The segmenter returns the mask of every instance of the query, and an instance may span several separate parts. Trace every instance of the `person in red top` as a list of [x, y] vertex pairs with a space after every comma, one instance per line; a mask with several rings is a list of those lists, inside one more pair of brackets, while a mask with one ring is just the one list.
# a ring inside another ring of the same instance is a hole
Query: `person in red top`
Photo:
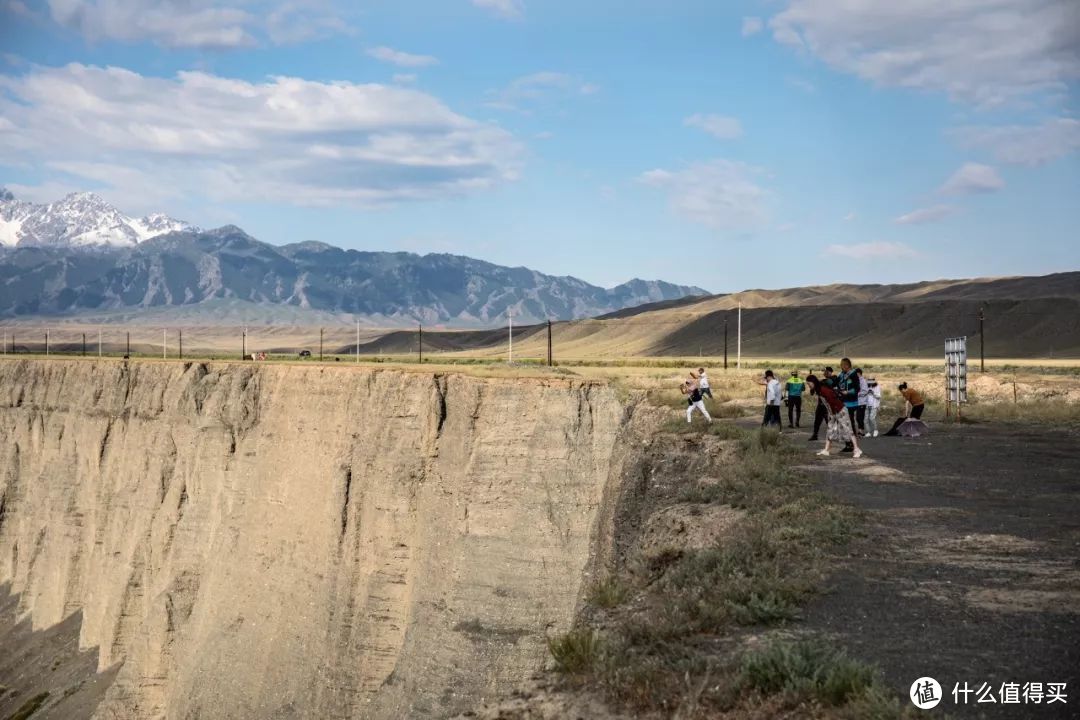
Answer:
[[812, 395], [817, 395], [824, 402], [828, 415], [825, 448], [817, 454], [825, 456], [830, 455], [830, 447], [833, 442], [842, 443], [852, 442], [854, 449], [853, 458], [859, 458], [863, 454], [858, 444], [856, 435], [853, 431], [849, 414], [846, 409], [844, 401], [834, 389], [822, 384], [815, 375], [809, 375], [805, 380], [806, 386]]

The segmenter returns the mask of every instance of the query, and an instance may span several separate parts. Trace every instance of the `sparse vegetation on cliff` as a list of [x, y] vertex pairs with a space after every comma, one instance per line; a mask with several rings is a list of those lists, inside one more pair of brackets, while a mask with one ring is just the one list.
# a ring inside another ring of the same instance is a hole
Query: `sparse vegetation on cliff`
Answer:
[[[548, 645], [567, 688], [601, 694], [614, 709], [640, 715], [656, 712], [681, 718], [764, 717], [812, 706], [819, 717], [901, 717], [901, 705], [883, 688], [874, 669], [851, 658], [822, 639], [791, 634], [805, 601], [821, 588], [830, 560], [857, 530], [859, 519], [855, 511], [815, 491], [811, 481], [792, 467], [796, 452], [774, 432], [747, 431], [725, 421], [691, 429], [680, 419], [665, 426], [669, 438], [694, 456], [706, 451], [700, 442], [727, 443], [731, 456], [706, 462], [710, 477], [684, 476], [653, 505], [689, 504], [689, 515], [704, 514], [709, 506], [729, 508], [739, 518], [718, 541], [704, 547], [661, 547], [640, 564], [627, 555], [617, 560], [618, 569], [593, 590], [578, 626]], [[656, 457], [656, 465], [668, 473], [684, 468], [676, 456]]]

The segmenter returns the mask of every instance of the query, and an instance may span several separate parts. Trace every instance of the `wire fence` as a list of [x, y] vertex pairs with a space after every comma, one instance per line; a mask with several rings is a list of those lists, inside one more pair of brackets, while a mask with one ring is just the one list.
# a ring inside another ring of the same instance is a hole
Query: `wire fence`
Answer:
[[[320, 327], [279, 325], [237, 326], [158, 326], [114, 323], [95, 326], [71, 323], [50, 326], [0, 322], [0, 354], [6, 356], [30, 355], [114, 358], [271, 361], [388, 362], [459, 364], [504, 363], [543, 365], [641, 365], [676, 368], [699, 361], [713, 368], [770, 368], [786, 372], [786, 364], [797, 358], [802, 366], [837, 365], [839, 358], [850, 354], [877, 358], [879, 367], [885, 364], [924, 369], [944, 365], [943, 344], [928, 339], [923, 348], [916, 344], [903, 354], [868, 353], [866, 337], [831, 342], [814, 353], [777, 350], [786, 330], [755, 331], [751, 338], [744, 333], [740, 341], [738, 324], [722, 316], [669, 318], [621, 318], [556, 321], [514, 327], [509, 324], [464, 330], [422, 326], [392, 328], [339, 324]], [[979, 370], [978, 350], [983, 317], [964, 318], [973, 352], [972, 367]], [[1028, 354], [1031, 359], [1054, 361], [1053, 348], [1048, 352]], [[688, 324], [703, 323], [688, 333]], [[1001, 368], [1003, 360], [990, 361]]]

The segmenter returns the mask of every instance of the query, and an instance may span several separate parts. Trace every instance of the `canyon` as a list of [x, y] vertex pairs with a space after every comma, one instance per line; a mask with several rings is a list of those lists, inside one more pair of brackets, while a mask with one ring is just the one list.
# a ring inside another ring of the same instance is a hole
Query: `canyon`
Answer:
[[[449, 716], [507, 692], [545, 666], [548, 636], [568, 629], [610, 540], [612, 497], [637, 444], [632, 409], [607, 385], [558, 376], [516, 379], [342, 366], [16, 359], [0, 362], [0, 591], [6, 589], [24, 641], [63, 625], [79, 639], [72, 653], [97, 655], [89, 674], [70, 687], [55, 686], [36, 717], [159, 718], [421, 718]], [[0, 698], [2, 718], [50, 681], [0, 665], [0, 682], [22, 693]]]

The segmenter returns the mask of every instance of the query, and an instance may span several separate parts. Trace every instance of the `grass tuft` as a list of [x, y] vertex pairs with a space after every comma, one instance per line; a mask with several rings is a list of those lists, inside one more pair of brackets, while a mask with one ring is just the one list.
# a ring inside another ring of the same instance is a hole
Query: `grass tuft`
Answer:
[[600, 608], [611, 609], [623, 603], [629, 595], [629, 588], [617, 578], [613, 576], [599, 582], [592, 588], [589, 597], [590, 604]]
[[748, 653], [743, 659], [741, 671], [742, 686], [765, 695], [788, 694], [834, 706], [840, 705], [872, 688], [876, 682], [876, 674], [871, 666], [848, 657], [846, 653], [817, 638], [811, 638], [794, 641], [775, 641], [762, 649]]
[[599, 633], [595, 630], [576, 628], [561, 636], [553, 638], [548, 637], [548, 648], [559, 672], [572, 675], [584, 674], [596, 668], [603, 658], [604, 654], [604, 643]]

